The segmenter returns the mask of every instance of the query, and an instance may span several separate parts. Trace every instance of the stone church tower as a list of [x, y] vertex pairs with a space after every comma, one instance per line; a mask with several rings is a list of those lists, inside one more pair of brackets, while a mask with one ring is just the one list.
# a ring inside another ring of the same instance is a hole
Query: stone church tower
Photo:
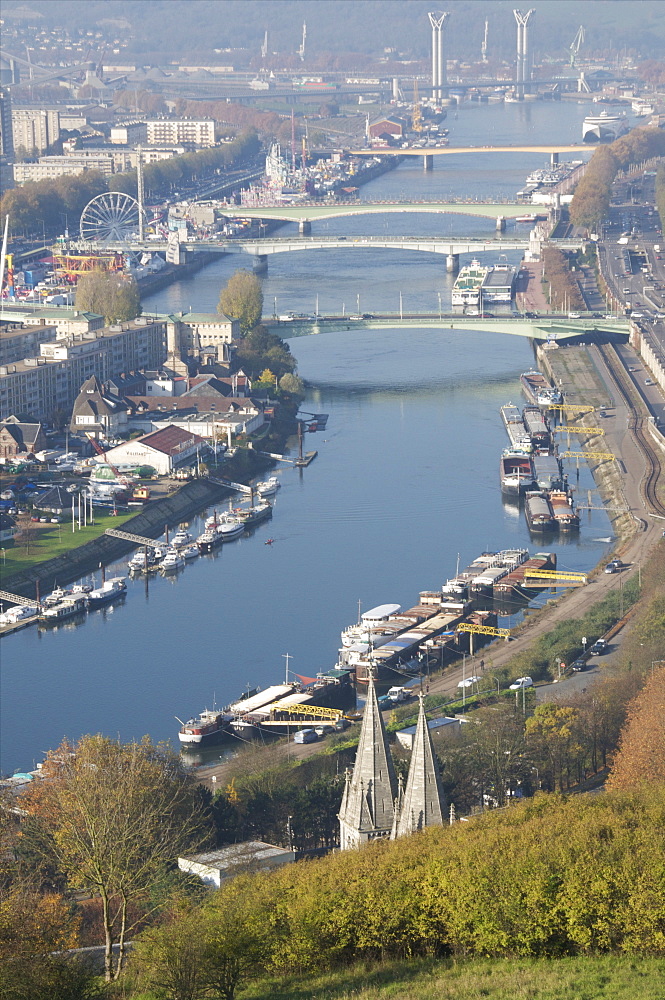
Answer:
[[437, 767], [421, 694], [419, 714], [409, 772], [405, 789], [397, 780], [377, 699], [373, 678], [369, 676], [368, 692], [356, 760], [352, 774], [347, 776], [339, 817], [340, 825], [340, 846], [342, 850], [356, 848], [371, 840], [390, 837], [394, 839], [432, 825], [442, 825], [445, 811], [445, 799]]
[[398, 789], [397, 780], [377, 699], [373, 678], [369, 676], [368, 690], [360, 737], [353, 773], [347, 776], [342, 802], [338, 816], [340, 823], [340, 845], [342, 850], [355, 848], [370, 840], [389, 837], [394, 823], [394, 804]]
[[419, 712], [410, 766], [405, 790], [396, 803], [394, 824], [392, 832], [392, 839], [420, 830], [426, 826], [443, 825], [445, 812], [445, 798], [440, 777], [436, 763], [429, 729], [425, 713], [423, 697], [421, 692]]

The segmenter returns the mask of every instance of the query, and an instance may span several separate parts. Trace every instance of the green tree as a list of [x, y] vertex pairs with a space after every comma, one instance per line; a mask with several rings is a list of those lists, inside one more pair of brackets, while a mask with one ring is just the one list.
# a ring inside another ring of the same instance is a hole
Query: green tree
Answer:
[[102, 271], [94, 271], [83, 275], [79, 280], [76, 293], [76, 308], [81, 311], [86, 311], [103, 315], [107, 323], [116, 323], [133, 319], [142, 312], [138, 287], [134, 278]]
[[[45, 758], [45, 778], [26, 794], [24, 808], [42, 822], [49, 835], [49, 848], [72, 889], [93, 889], [101, 898], [105, 944], [105, 979], [117, 979], [125, 955], [129, 904], [145, 900], [156, 877], [183, 852], [203, 839], [208, 825], [196, 784], [183, 768], [179, 756], [164, 745], [152, 743], [147, 737], [139, 743], [123, 744], [99, 735], [83, 737], [75, 747], [65, 743]], [[112, 949], [115, 941], [119, 945], [117, 956]]]
[[263, 308], [263, 295], [260, 282], [256, 276], [247, 270], [239, 270], [233, 274], [221, 292], [217, 311], [239, 321], [241, 334], [245, 335], [255, 328], [260, 322]]
[[288, 372], [283, 375], [279, 381], [279, 387], [281, 391], [300, 399], [304, 398], [305, 394], [305, 388], [303, 380], [297, 375]]

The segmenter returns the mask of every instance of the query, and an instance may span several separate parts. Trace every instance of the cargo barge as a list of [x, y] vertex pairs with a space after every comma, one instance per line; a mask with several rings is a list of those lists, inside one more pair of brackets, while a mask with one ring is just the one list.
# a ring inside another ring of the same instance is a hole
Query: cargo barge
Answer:
[[[262, 691], [254, 691], [223, 709], [204, 710], [199, 716], [181, 724], [178, 737], [182, 749], [197, 749], [241, 737], [245, 738], [265, 732], [279, 733], [288, 732], [291, 727], [299, 728], [304, 721], [317, 722], [328, 716], [333, 719], [355, 706], [355, 689], [353, 685], [353, 672], [347, 669], [334, 668], [326, 673], [318, 673], [315, 678], [303, 678], [296, 682], [287, 682], [269, 687]], [[274, 708], [281, 704], [281, 711], [277, 720]]]
[[534, 448], [525, 426], [522, 414], [517, 406], [511, 403], [502, 406], [500, 409], [501, 416], [511, 444], [512, 453], [530, 454]]
[[528, 490], [534, 489], [535, 483], [533, 462], [529, 455], [514, 453], [509, 450], [502, 454], [499, 467], [501, 490], [506, 496], [518, 496]]
[[549, 493], [549, 499], [556, 522], [560, 531], [566, 532], [579, 530], [580, 524], [579, 516], [574, 512], [571, 497], [565, 490], [554, 490]]
[[560, 459], [555, 454], [533, 455], [533, 466], [536, 484], [539, 489], [544, 490], [560, 489], [564, 488], [565, 482]]
[[558, 527], [548, 495], [543, 492], [530, 491], [526, 494], [525, 505], [525, 515], [528, 527], [531, 532], [540, 533], [555, 531]]
[[520, 378], [523, 390], [529, 403], [545, 408], [563, 404], [563, 393], [551, 384], [540, 371], [532, 370], [521, 374]]
[[530, 439], [534, 450], [545, 451], [549, 450], [551, 438], [548, 424], [538, 406], [527, 406], [522, 410], [523, 422], [527, 433]]
[[549, 582], [532, 578], [528, 582], [527, 575], [529, 571], [556, 570], [557, 560], [555, 553], [545, 553], [541, 552], [528, 559], [518, 567], [496, 583], [494, 587], [493, 598], [499, 604], [510, 601], [511, 605], [516, 598], [528, 601], [534, 594], [551, 586]]

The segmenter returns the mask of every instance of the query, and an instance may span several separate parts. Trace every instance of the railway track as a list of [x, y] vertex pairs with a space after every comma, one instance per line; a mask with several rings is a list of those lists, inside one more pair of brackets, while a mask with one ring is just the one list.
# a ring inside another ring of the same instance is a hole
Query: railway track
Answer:
[[608, 345], [598, 345], [598, 349], [614, 384], [630, 411], [629, 428], [632, 432], [645, 460], [645, 473], [640, 484], [640, 490], [646, 512], [665, 518], [665, 505], [658, 497], [658, 483], [663, 470], [660, 456], [645, 427], [646, 419], [640, 412], [635, 403], [636, 391], [619, 362], [613, 349]]

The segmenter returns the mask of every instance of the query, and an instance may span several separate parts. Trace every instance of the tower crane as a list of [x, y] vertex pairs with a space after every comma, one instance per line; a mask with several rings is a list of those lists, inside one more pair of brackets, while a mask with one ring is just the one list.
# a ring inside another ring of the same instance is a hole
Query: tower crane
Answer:
[[581, 47], [585, 40], [585, 28], [581, 24], [573, 41], [569, 48], [570, 54], [570, 66], [574, 67]]

